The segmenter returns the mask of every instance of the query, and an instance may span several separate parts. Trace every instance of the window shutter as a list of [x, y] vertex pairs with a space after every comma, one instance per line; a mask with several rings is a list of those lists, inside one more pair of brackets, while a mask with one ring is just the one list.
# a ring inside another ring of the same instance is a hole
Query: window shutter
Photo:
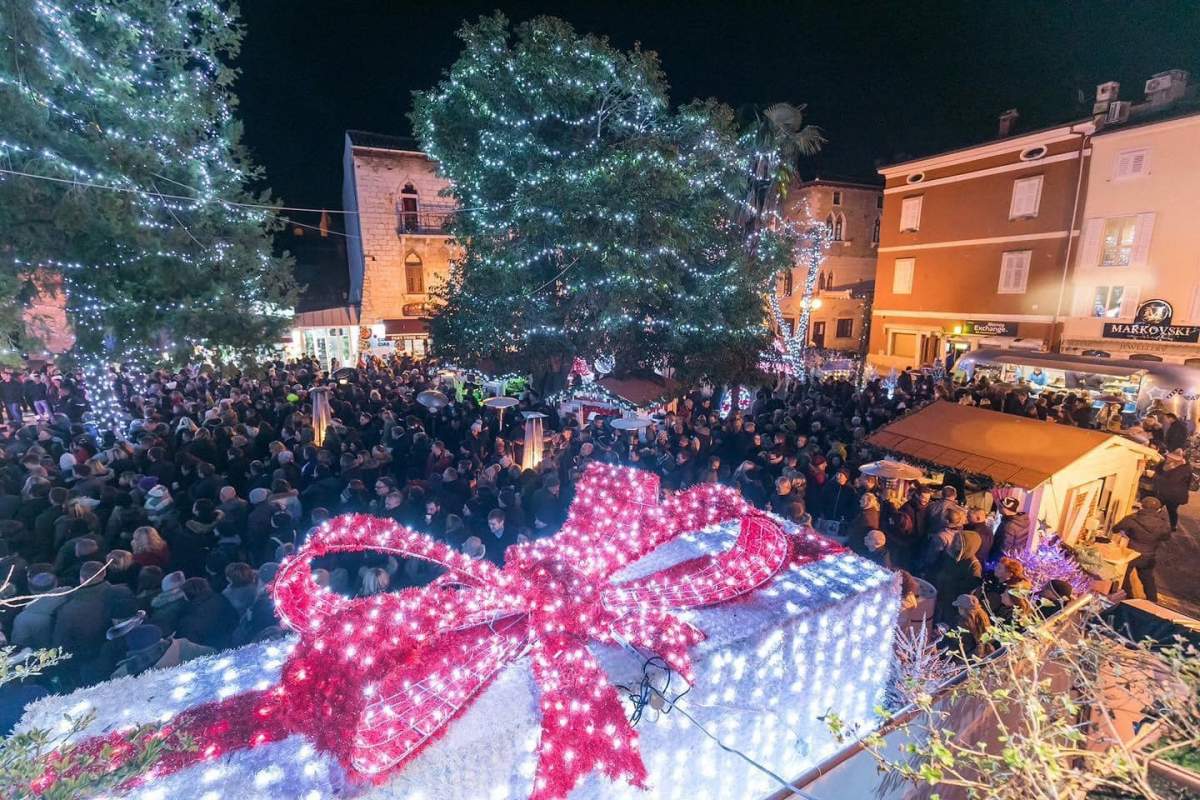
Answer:
[[1079, 267], [1093, 267], [1099, 265], [1101, 243], [1102, 243], [1104, 220], [1099, 218], [1093, 218], [1086, 221], [1083, 229], [1079, 260]]
[[923, 196], [905, 198], [902, 202], [902, 207], [900, 225], [900, 231], [914, 231], [919, 229], [920, 220], [923, 198]]
[[1075, 286], [1072, 313], [1072, 317], [1088, 317], [1092, 316], [1091, 302], [1096, 290], [1092, 287], [1078, 284]]
[[1026, 289], [1031, 255], [1031, 251], [1014, 251], [1003, 253], [998, 289], [998, 293], [1024, 293]]
[[909, 258], [904, 259], [897, 259], [894, 263], [893, 293], [898, 294], [911, 294], [913, 283], [915, 267], [915, 259]]
[[1188, 321], [1193, 324], [1197, 324], [1200, 319], [1200, 284], [1197, 284], [1193, 289]]
[[1121, 318], [1132, 319], [1136, 314], [1140, 293], [1140, 287], [1136, 286], [1125, 286], [1119, 313]]
[[1131, 169], [1132, 153], [1128, 152], [1119, 153], [1115, 169], [1115, 173], [1114, 177], [1118, 179], [1124, 178], [1129, 176]]
[[1138, 215], [1132, 255], [1130, 265], [1134, 267], [1146, 267], [1155, 218], [1155, 213], [1151, 212]]
[[1040, 196], [1042, 185], [1042, 175], [1014, 180], [1013, 191], [1010, 206], [1010, 219], [1032, 216], [1036, 216], [1040, 202]]

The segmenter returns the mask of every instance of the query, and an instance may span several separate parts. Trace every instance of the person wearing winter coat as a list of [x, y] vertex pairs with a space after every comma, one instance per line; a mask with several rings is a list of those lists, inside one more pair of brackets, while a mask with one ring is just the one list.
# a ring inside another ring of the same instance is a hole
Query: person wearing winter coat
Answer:
[[866, 557], [885, 569], [893, 571], [894, 567], [885, 534], [878, 530], [871, 530], [866, 534], [864, 543], [866, 551]]
[[887, 506], [883, 511], [883, 530], [891, 546], [891, 553], [893, 561], [897, 567], [911, 571], [920, 540], [917, 532], [911, 504], [901, 504], [900, 498], [888, 498]]
[[149, 622], [155, 624], [167, 635], [173, 635], [188, 605], [188, 599], [182, 590], [187, 577], [179, 570], [163, 576], [161, 582], [161, 591], [150, 600], [150, 611]]
[[1187, 505], [1192, 478], [1192, 469], [1182, 450], [1172, 450], [1166, 456], [1153, 481], [1153, 494], [1161, 501], [1167, 512], [1171, 530], [1178, 530], [1178, 510], [1181, 505]]
[[881, 529], [881, 515], [879, 501], [877, 495], [867, 492], [859, 499], [859, 513], [850, 526], [847, 533], [847, 546], [858, 555], [867, 555], [865, 537], [870, 531]]
[[55, 574], [48, 570], [29, 575], [28, 581], [29, 589], [36, 599], [18, 613], [14, 619], [10, 640], [13, 645], [38, 650], [50, 648], [57, 612], [69, 599], [69, 595], [51, 594], [58, 586]]
[[118, 663], [111, 677], [116, 678], [137, 675], [150, 669], [163, 669], [173, 667], [202, 656], [212, 654], [216, 650], [192, 642], [186, 639], [167, 636], [156, 625], [143, 623], [125, 635], [127, 656]]
[[845, 469], [838, 469], [821, 489], [820, 498], [821, 502], [818, 513], [826, 519], [835, 521], [843, 525], [855, 518], [858, 510], [858, 499], [853, 487], [849, 482], [849, 472]]
[[192, 510], [193, 518], [187, 521], [172, 539], [167, 540], [170, 546], [173, 565], [177, 567], [190, 577], [203, 576], [209, 551], [214, 547], [217, 541], [215, 530], [223, 519], [223, 513], [216, 509], [212, 500], [202, 500], [195, 501]]
[[987, 561], [993, 561], [1010, 552], [1017, 553], [1023, 552], [1028, 542], [1030, 523], [1028, 514], [1021, 510], [1018, 498], [1011, 496], [1003, 499], [1000, 506], [1001, 521], [995, 533], [991, 549], [987, 556]]
[[935, 611], [935, 620], [953, 625], [957, 617], [955, 602], [960, 595], [974, 593], [982, 584], [982, 566], [977, 557], [977, 536], [957, 535], [946, 549], [938, 554], [931, 571], [929, 580], [937, 589], [937, 603]]
[[1129, 547], [1140, 555], [1129, 565], [1123, 588], [1130, 595], [1132, 574], [1136, 571], [1148, 601], [1157, 602], [1158, 596], [1154, 571], [1160, 546], [1171, 534], [1170, 522], [1163, 512], [1163, 505], [1157, 497], [1149, 496], [1142, 499], [1140, 509], [1115, 523], [1112, 530], [1125, 534], [1129, 540]]
[[66, 602], [58, 609], [51, 638], [51, 645], [62, 649], [73, 656], [63, 664], [65, 678], [78, 684], [94, 682], [104, 677], [95, 673], [95, 666], [105, 640], [105, 636], [113, 618], [132, 616], [134, 610], [133, 596], [127, 587], [114, 587], [105, 580], [105, 567], [101, 562], [90, 561], [80, 567], [81, 586], [70, 594]]
[[176, 632], [177, 636], [207, 647], [222, 649], [229, 646], [231, 635], [238, 621], [238, 615], [227, 598], [213, 591], [206, 578], [194, 577], [185, 581], [182, 588], [187, 600], [187, 605], [179, 620]]

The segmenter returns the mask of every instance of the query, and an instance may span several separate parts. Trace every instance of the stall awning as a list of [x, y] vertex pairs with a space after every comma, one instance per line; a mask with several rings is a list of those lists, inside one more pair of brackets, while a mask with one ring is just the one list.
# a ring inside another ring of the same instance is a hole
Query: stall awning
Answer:
[[386, 336], [401, 335], [427, 335], [429, 331], [429, 320], [425, 318], [408, 318], [404, 319], [387, 319], [383, 320], [385, 332]]
[[293, 325], [299, 328], [322, 327], [350, 327], [358, 325], [360, 317], [358, 308], [354, 306], [336, 306], [332, 307], [301, 312], [295, 315]]
[[883, 449], [947, 468], [988, 476], [998, 482], [1033, 489], [1086, 454], [1115, 440], [1126, 446], [1143, 451], [1148, 457], [1157, 458], [1153, 450], [1110, 434], [941, 401], [899, 419], [871, 435], [867, 442]]
[[673, 379], [656, 376], [652, 378], [644, 377], [636, 377], [618, 378], [607, 376], [596, 381], [604, 388], [638, 408], [646, 408], [664, 399], [670, 399], [679, 390], [680, 384]]
[[989, 360], [993, 363], [1040, 367], [1046, 369], [1121, 377], [1127, 377], [1140, 374], [1145, 371], [1144, 366], [1140, 366], [1123, 361], [1112, 361], [1101, 359], [1068, 358], [1064, 359], [1056, 358], [1051, 354], [1020, 352], [1005, 353], [992, 355]]

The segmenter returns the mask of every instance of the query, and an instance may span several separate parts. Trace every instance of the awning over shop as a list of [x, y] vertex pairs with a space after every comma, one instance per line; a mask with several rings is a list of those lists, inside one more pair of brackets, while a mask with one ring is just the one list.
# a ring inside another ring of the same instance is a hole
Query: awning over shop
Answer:
[[389, 336], [408, 335], [429, 335], [429, 320], [425, 318], [409, 318], [405, 319], [383, 319], [385, 335]]
[[360, 316], [358, 308], [354, 306], [338, 306], [301, 312], [295, 315], [293, 325], [299, 328], [335, 327], [353, 327], [359, 324]]
[[1081, 357], [1057, 358], [1054, 354], [1022, 352], [1006, 352], [992, 355], [989, 360], [994, 363], [1028, 366], [1035, 366], [1047, 369], [1121, 377], [1128, 377], [1144, 372], [1144, 366], [1105, 359]]
[[[869, 437], [868, 442], [884, 449], [943, 467], [987, 476], [998, 482], [1033, 489], [1093, 450], [1119, 438], [1105, 433], [941, 401], [908, 415], [884, 427]], [[1157, 459], [1155, 451], [1121, 438], [1121, 444], [1145, 451], [1148, 458]]]

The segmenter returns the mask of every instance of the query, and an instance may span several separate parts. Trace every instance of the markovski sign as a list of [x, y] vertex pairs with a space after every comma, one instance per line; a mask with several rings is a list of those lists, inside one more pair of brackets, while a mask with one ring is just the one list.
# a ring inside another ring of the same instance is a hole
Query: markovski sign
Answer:
[[1130, 323], [1104, 323], [1102, 334], [1105, 338], [1167, 342], [1190, 343], [1200, 342], [1200, 326], [1182, 326], [1172, 325], [1173, 315], [1173, 308], [1169, 302], [1161, 299], [1152, 299], [1139, 305], [1134, 321]]

